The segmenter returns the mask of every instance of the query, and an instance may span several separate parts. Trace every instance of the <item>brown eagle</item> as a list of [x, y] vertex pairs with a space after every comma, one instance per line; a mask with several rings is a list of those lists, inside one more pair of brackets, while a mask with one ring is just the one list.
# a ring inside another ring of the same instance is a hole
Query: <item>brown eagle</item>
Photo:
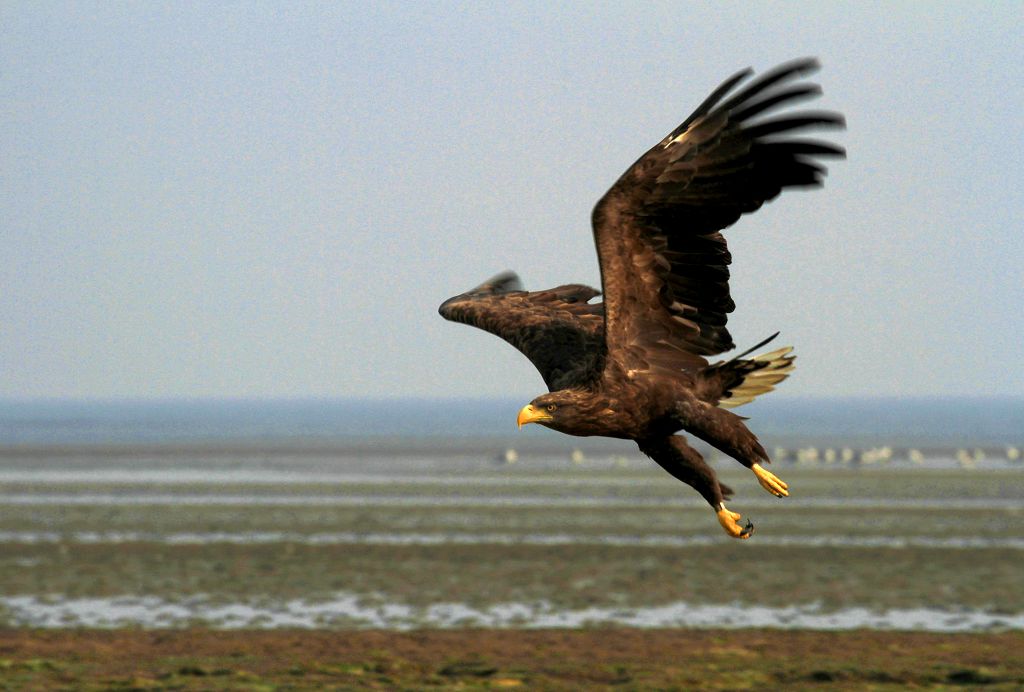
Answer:
[[[790, 347], [746, 358], [773, 337], [727, 361], [710, 364], [706, 358], [735, 348], [725, 322], [734, 308], [728, 284], [731, 257], [721, 231], [790, 187], [820, 187], [826, 172], [822, 158], [846, 156], [842, 147], [796, 135], [811, 128], [843, 128], [844, 117], [833, 112], [785, 110], [787, 106], [820, 94], [820, 88], [799, 78], [819, 68], [815, 59], [800, 59], [777, 67], [743, 86], [753, 70], [743, 70], [722, 83], [684, 122], [635, 162], [597, 203], [591, 218], [601, 274], [602, 292], [578, 283], [536, 292], [523, 291], [515, 274], [506, 272], [440, 305], [442, 317], [481, 328], [506, 340], [534, 363], [549, 389], [519, 411], [518, 424], [537, 423], [567, 434], [631, 439], [669, 474], [695, 488], [715, 510], [720, 524], [731, 537], [749, 538], [754, 526], [723, 504], [733, 491], [718, 481], [713, 470], [677, 431], [687, 431], [749, 467], [766, 490], [779, 498], [788, 495], [788, 485], [762, 467], [769, 455], [741, 418], [727, 410], [770, 390], [795, 368]], [[603, 303], [591, 301], [603, 292]]]

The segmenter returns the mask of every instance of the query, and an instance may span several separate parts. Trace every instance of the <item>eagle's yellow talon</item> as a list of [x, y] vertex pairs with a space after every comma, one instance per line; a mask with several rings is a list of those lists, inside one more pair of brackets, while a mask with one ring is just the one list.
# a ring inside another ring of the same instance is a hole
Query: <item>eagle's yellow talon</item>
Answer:
[[716, 512], [719, 523], [731, 537], [742, 539], [748, 539], [754, 530], [752, 523], [748, 520], [745, 526], [741, 526], [738, 522], [741, 518], [740, 514], [726, 509], [724, 504], [720, 504], [719, 508]]
[[754, 463], [751, 468], [762, 487], [770, 493], [778, 497], [787, 497], [789, 494], [787, 484], [776, 476], [759, 465], [760, 464]]

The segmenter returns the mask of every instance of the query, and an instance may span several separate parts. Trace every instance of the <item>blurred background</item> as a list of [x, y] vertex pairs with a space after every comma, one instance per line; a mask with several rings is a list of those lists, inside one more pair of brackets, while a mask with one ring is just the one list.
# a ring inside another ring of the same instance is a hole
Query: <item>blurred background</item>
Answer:
[[[1019, 361], [1023, 314], [1020, 2], [984, 5], [675, 3], [575, 5], [514, 4], [6, 3], [0, 7], [0, 438], [0, 620], [7, 626], [425, 627], [591, 625], [922, 629], [946, 631], [1024, 630], [1021, 517], [1024, 376]], [[804, 54], [821, 58], [822, 106], [846, 114], [848, 160], [832, 164], [825, 190], [787, 194], [730, 230], [734, 338], [742, 349], [778, 330], [799, 356], [797, 371], [778, 392], [744, 408], [794, 492], [785, 502], [767, 496], [736, 463], [704, 450], [738, 493], [732, 506], [758, 526], [749, 542], [730, 542], [699, 497], [623, 444], [513, 428], [516, 410], [543, 389], [528, 361], [492, 336], [441, 320], [440, 302], [509, 267], [531, 288], [600, 280], [588, 226], [591, 207], [625, 168], [675, 126], [724, 78], [749, 65], [760, 71]]]

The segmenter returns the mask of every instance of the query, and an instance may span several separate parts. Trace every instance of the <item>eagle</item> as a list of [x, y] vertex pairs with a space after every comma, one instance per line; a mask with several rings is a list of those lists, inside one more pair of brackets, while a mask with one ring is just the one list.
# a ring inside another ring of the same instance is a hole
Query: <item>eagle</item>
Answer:
[[642, 451], [675, 478], [693, 487], [710, 504], [727, 535], [744, 540], [753, 534], [753, 524], [725, 506], [733, 492], [679, 432], [689, 433], [749, 468], [766, 491], [779, 498], [789, 496], [788, 485], [764, 467], [771, 460], [756, 436], [731, 409], [771, 390], [795, 369], [791, 346], [748, 357], [779, 334], [730, 359], [710, 363], [708, 358], [736, 348], [725, 324], [735, 307], [729, 289], [731, 255], [721, 231], [788, 188], [820, 187], [827, 172], [822, 160], [846, 157], [842, 146], [806, 137], [807, 131], [845, 127], [841, 113], [792, 109], [793, 104], [821, 95], [820, 87], [804, 79], [820, 67], [815, 58], [787, 62], [755, 78], [752, 68], [740, 71], [722, 83], [684, 121], [628, 168], [594, 207], [591, 218], [601, 277], [601, 291], [578, 283], [528, 293], [513, 272], [503, 272], [475, 288], [445, 301], [438, 310], [445, 319], [474, 326], [501, 337], [523, 353], [538, 369], [548, 390], [518, 411], [518, 426], [534, 423], [571, 435], [633, 439]]

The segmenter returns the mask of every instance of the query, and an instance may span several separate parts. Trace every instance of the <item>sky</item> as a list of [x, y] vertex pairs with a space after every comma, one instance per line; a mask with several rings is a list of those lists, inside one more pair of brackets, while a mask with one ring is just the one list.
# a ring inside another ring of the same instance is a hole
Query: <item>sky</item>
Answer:
[[781, 330], [780, 344], [795, 345], [799, 367], [779, 390], [789, 396], [975, 396], [1024, 394], [1024, 161], [1024, 48], [1022, 3], [564, 3], [212, 3], [4, 2], [0, 18], [0, 398], [507, 397], [528, 400], [545, 389], [528, 360], [494, 336], [440, 319], [437, 305], [503, 269], [515, 269], [531, 289], [578, 282], [601, 285], [588, 222], [593, 205], [630, 163], [677, 125], [719, 82], [745, 66], [760, 71], [797, 56], [819, 56], [824, 97], [814, 106], [844, 112], [849, 129], [834, 136], [849, 156], [833, 163], [824, 189], [787, 193], [726, 231], [733, 257], [731, 333], [741, 349]]

